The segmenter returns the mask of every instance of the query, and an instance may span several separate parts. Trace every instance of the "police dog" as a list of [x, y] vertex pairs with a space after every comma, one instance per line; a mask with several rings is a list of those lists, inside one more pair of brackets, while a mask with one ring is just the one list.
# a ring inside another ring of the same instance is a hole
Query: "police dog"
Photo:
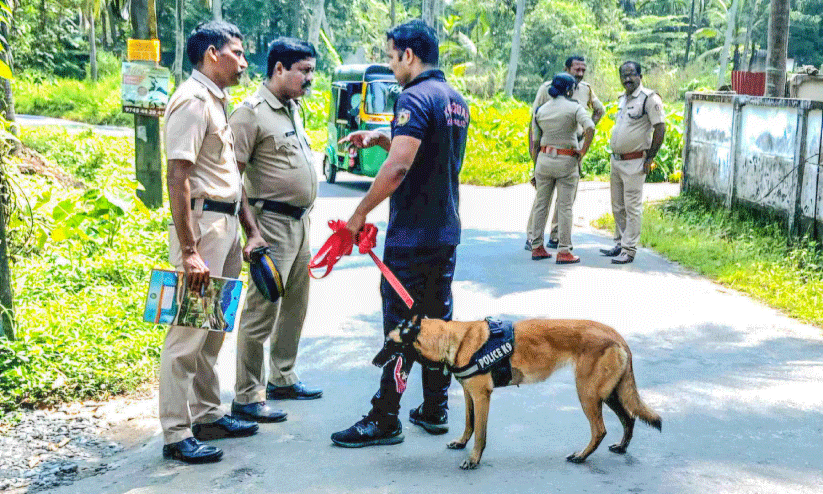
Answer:
[[[570, 454], [566, 459], [574, 463], [582, 463], [599, 445], [606, 434], [602, 413], [603, 402], [615, 412], [624, 428], [622, 440], [608, 448], [619, 455], [625, 452], [632, 438], [634, 425], [637, 418], [661, 431], [661, 417], [640, 400], [633, 373], [631, 352], [626, 342], [614, 329], [598, 322], [583, 320], [530, 319], [514, 322], [514, 348], [510, 358], [511, 370], [511, 385], [528, 384], [544, 381], [556, 370], [568, 364], [573, 365], [578, 396], [591, 428], [591, 440], [582, 451]], [[423, 365], [438, 363], [452, 369], [464, 367], [490, 337], [488, 321], [462, 322], [413, 317], [390, 332], [383, 348], [374, 359], [374, 365], [383, 366], [398, 353], [407, 353], [412, 346]], [[466, 405], [466, 425], [462, 435], [447, 445], [448, 449], [463, 449], [475, 432], [474, 446], [469, 457], [459, 467], [463, 469], [475, 469], [479, 464], [485, 447], [490, 398], [494, 384], [490, 373], [458, 379], [463, 387]]]

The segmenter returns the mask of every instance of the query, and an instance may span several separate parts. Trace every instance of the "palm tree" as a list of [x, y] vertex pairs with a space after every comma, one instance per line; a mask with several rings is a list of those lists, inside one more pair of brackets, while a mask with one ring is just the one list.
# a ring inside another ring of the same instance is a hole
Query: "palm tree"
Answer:
[[790, 7], [790, 0], [771, 0], [771, 8], [769, 20], [766, 78], [766, 96], [777, 97], [783, 97], [785, 93], [786, 69], [786, 62], [788, 43]]
[[505, 91], [507, 98], [512, 96], [520, 54], [520, 43], [525, 7], [525, 0], [517, 0], [515, 26], [513, 36], [511, 53], [508, 70]]

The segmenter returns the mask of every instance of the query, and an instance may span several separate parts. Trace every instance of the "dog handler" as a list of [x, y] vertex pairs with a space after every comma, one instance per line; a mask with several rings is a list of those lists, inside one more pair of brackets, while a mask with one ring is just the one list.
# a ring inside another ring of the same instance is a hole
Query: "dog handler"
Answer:
[[[536, 195], [531, 214], [533, 220], [531, 229], [528, 233], [532, 243], [532, 260], [539, 260], [551, 257], [543, 245], [544, 233], [550, 202], [554, 189], [558, 188], [557, 203], [559, 229], [557, 263], [562, 264], [579, 262], [580, 258], [571, 254], [572, 207], [579, 178], [579, 163], [588, 150], [594, 134], [594, 123], [583, 106], [571, 98], [577, 83], [573, 77], [566, 73], [558, 73], [552, 80], [548, 93], [551, 98], [535, 112], [530, 148], [539, 148], [535, 161]], [[578, 150], [577, 127], [583, 128], [583, 143]]]
[[626, 91], [618, 98], [619, 111], [612, 132], [610, 144], [612, 150], [610, 184], [612, 209], [615, 222], [615, 246], [610, 249], [601, 249], [601, 254], [613, 258], [611, 262], [615, 264], [624, 264], [633, 262], [641, 232], [642, 210], [642, 190], [646, 175], [650, 172], [652, 163], [664, 140], [665, 132], [665, 117], [661, 98], [656, 92], [643, 86], [641, 67], [637, 62], [627, 61], [619, 69], [621, 81]]
[[[584, 56], [574, 55], [568, 58], [565, 63], [565, 72], [573, 76], [577, 82], [572, 98], [592, 111], [592, 119], [595, 126], [605, 114], [605, 108], [594, 92], [589, 83], [583, 81], [587, 66]], [[532, 116], [529, 127], [529, 149], [530, 155], [534, 161], [539, 152], [538, 143], [532, 144], [531, 137], [533, 129], [534, 115], [541, 106], [551, 99], [549, 92], [552, 81], [548, 81], [539, 87], [532, 108]], [[546, 246], [553, 249], [558, 247], [558, 204], [556, 199], [554, 211], [551, 222], [550, 236]], [[583, 128], [578, 126], [577, 133], [577, 140], [581, 145], [583, 140]], [[532, 228], [533, 218], [530, 214], [527, 229], [527, 235]], [[531, 243], [527, 238], [526, 250], [532, 250]], [[575, 198], [577, 190], [575, 187]]]
[[[232, 413], [242, 418], [264, 422], [278, 422], [286, 419], [286, 413], [268, 407], [265, 399], [314, 399], [322, 397], [322, 390], [308, 388], [300, 382], [294, 369], [309, 298], [309, 275], [306, 266], [310, 259], [309, 238], [309, 212], [317, 196], [318, 182], [308, 141], [300, 116], [298, 99], [306, 95], [310, 89], [316, 66], [316, 51], [312, 45], [299, 39], [282, 37], [274, 40], [269, 47], [267, 66], [267, 78], [253, 95], [249, 97], [233, 112], [230, 121], [235, 137], [238, 166], [245, 175], [245, 186], [254, 215], [264, 238], [270, 245], [278, 267], [285, 279], [285, 292], [280, 300], [273, 302], [266, 298], [252, 282], [249, 287], [237, 337], [237, 375]], [[264, 342], [270, 338], [269, 376], [266, 382], [264, 363]]]
[[[241, 222], [247, 233], [247, 251], [265, 244], [250, 215], [234, 153], [232, 131], [228, 124], [226, 112], [227, 96], [223, 88], [236, 85], [247, 64], [241, 42], [242, 36], [237, 27], [226, 22], [211, 22], [197, 27], [187, 41], [187, 54], [194, 68], [191, 77], [178, 87], [167, 106], [165, 132], [169, 197], [173, 221], [169, 234], [170, 262], [185, 273], [189, 289], [197, 293], [206, 288], [211, 274], [235, 279], [240, 273], [242, 260], [239, 226]], [[222, 450], [198, 440], [252, 435], [258, 431], [258, 424], [239, 420], [221, 411], [220, 390], [215, 364], [225, 336], [225, 332], [171, 326], [166, 335], [161, 355], [159, 395], [159, 416], [164, 436], [163, 456], [191, 463], [220, 461]]]
[[[448, 320], [452, 317], [452, 282], [461, 230], [458, 208], [459, 173], [462, 166], [469, 122], [469, 109], [462, 96], [446, 83], [443, 72], [438, 69], [438, 39], [433, 29], [419, 19], [395, 27], [387, 32], [389, 64], [397, 80], [404, 88], [396, 102], [390, 137], [376, 131], [360, 131], [343, 138], [359, 148], [380, 144], [389, 154], [368, 192], [345, 226], [354, 236], [363, 229], [368, 213], [390, 196], [390, 213], [385, 242], [384, 262], [422, 307], [425, 316]], [[399, 356], [384, 367], [379, 389], [372, 399], [372, 409], [364, 418], [345, 430], [331, 434], [332, 441], [339, 446], [350, 447], [400, 443], [404, 438], [398, 417], [400, 402], [412, 363]], [[434, 435], [447, 432], [447, 391], [452, 377], [443, 371], [422, 368], [424, 403], [410, 412], [410, 420]], [[381, 282], [384, 334], [389, 334], [409, 313], [408, 308], [384, 277]]]

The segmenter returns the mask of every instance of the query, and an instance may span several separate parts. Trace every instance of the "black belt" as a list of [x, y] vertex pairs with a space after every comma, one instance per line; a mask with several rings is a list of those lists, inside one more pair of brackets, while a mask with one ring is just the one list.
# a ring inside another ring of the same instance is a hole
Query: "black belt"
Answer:
[[[238, 214], [239, 208], [239, 202], [224, 202], [207, 199], [203, 199], [203, 211], [208, 211], [228, 214], [233, 216]], [[191, 208], [196, 209], [196, 203], [198, 199], [192, 197], [191, 202]]]
[[254, 206], [259, 208], [265, 211], [278, 213], [292, 217], [296, 220], [300, 220], [310, 208], [297, 207], [283, 202], [265, 199], [250, 198], [249, 203]]

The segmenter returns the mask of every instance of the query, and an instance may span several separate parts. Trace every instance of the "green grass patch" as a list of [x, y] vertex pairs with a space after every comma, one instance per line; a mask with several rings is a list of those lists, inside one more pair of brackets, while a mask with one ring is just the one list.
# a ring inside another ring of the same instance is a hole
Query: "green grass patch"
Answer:
[[0, 340], [0, 410], [49, 405], [62, 401], [101, 397], [130, 390], [154, 377], [164, 332], [162, 327], [140, 322], [149, 272], [155, 265], [166, 265], [166, 234], [167, 210], [150, 211], [134, 198], [135, 184], [132, 180], [134, 148], [129, 139], [87, 133], [71, 134], [55, 129], [23, 130], [22, 142], [36, 146], [51, 141], [57, 148], [44, 152], [58, 163], [66, 163], [69, 170], [85, 170], [86, 189], [65, 189], [42, 175], [26, 175], [19, 173], [13, 163], [6, 166], [14, 192], [14, 204], [9, 224], [16, 316], [16, 341]]
[[133, 126], [133, 115], [121, 112], [121, 77], [118, 70], [101, 76], [99, 81], [81, 80], [49, 77], [43, 78], [36, 74], [21, 74], [12, 82], [15, 99], [16, 112], [23, 114], [30, 114], [61, 118], [98, 125]]
[[[640, 243], [659, 252], [667, 258], [730, 287], [745, 293], [802, 321], [823, 326], [823, 255], [817, 242], [806, 240], [788, 245], [786, 235], [781, 226], [775, 223], [769, 223], [745, 213], [711, 208], [693, 196], [683, 195], [656, 205], [646, 206]], [[613, 218], [608, 214], [592, 223], [595, 227], [606, 229], [613, 229]]]

